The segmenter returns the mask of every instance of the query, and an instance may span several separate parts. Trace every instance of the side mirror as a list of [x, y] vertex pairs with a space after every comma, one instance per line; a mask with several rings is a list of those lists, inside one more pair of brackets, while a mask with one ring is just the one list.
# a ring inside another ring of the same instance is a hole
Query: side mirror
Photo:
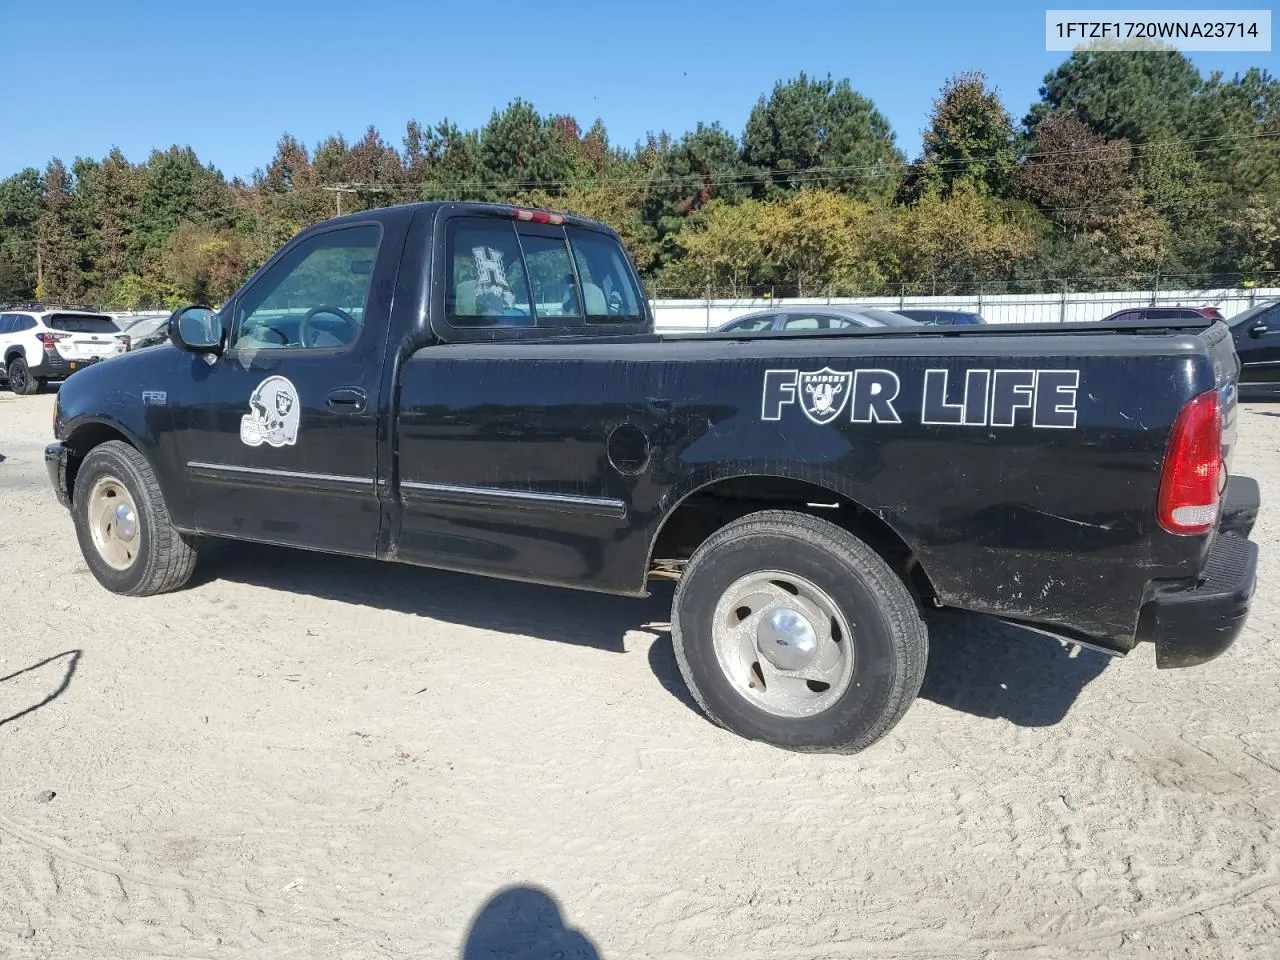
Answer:
[[1267, 332], [1269, 328], [1267, 324], [1263, 322], [1259, 322], [1250, 327], [1248, 331], [1250, 336], [1256, 338]]
[[170, 341], [180, 348], [197, 354], [218, 354], [224, 346], [224, 331], [218, 315], [208, 307], [192, 305], [179, 309], [172, 314], [168, 322], [168, 330]]

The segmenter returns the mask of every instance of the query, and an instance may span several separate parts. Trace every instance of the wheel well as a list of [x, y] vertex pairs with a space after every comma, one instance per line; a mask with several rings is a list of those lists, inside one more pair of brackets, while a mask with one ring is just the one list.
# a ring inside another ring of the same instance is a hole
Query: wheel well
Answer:
[[23, 350], [19, 345], [11, 348], [4, 354], [4, 366], [7, 367], [13, 358], [21, 356], [25, 359], [25, 354]]
[[744, 476], [714, 482], [689, 494], [664, 520], [651, 550], [650, 576], [674, 577], [701, 544], [723, 526], [745, 515], [763, 510], [789, 509], [832, 522], [862, 539], [889, 564], [921, 603], [933, 606], [937, 594], [914, 552], [889, 524], [855, 500], [817, 484], [787, 478], [760, 476]]
[[102, 423], [88, 423], [77, 427], [64, 443], [68, 451], [67, 466], [67, 486], [69, 495], [73, 490], [76, 474], [85, 457], [96, 447], [108, 441], [119, 440], [134, 446], [126, 435], [110, 426]]

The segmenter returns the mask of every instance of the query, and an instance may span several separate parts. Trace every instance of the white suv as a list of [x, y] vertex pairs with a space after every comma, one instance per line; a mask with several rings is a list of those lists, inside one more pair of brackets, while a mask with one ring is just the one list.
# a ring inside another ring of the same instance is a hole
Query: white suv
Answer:
[[46, 381], [64, 379], [81, 368], [129, 350], [129, 338], [123, 334], [111, 316], [83, 309], [63, 308], [49, 304], [25, 304], [20, 306], [0, 305], [0, 379], [7, 379], [9, 387], [16, 394], [30, 395], [36, 393]]

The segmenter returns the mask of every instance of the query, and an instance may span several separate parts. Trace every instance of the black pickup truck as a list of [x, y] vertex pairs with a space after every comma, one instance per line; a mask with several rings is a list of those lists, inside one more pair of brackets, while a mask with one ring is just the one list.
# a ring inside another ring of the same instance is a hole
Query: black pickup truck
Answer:
[[81, 372], [60, 390], [46, 463], [60, 501], [70, 509], [86, 563], [103, 586], [120, 594], [153, 595], [185, 584], [205, 540], [249, 540], [639, 597], [655, 576], [677, 579], [671, 622], [676, 657], [690, 690], [711, 718], [741, 735], [796, 750], [860, 750], [883, 736], [906, 711], [922, 684], [929, 643], [923, 612], [942, 607], [1016, 623], [1117, 654], [1150, 640], [1160, 667], [1196, 665], [1221, 654], [1243, 629], [1254, 587], [1257, 550], [1249, 538], [1260, 500], [1256, 482], [1228, 473], [1237, 426], [1237, 357], [1226, 325], [1208, 320], [1104, 325], [852, 328], [846, 333], [657, 335], [635, 271], [613, 231], [591, 220], [511, 206], [432, 202], [344, 216], [301, 231], [216, 311], [193, 305], [172, 315], [168, 343], [124, 355]]

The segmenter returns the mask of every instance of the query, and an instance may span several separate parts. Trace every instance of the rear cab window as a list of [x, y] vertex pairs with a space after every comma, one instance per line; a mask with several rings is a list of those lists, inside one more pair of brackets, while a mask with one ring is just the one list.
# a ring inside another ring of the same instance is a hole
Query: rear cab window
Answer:
[[46, 318], [46, 325], [52, 330], [70, 333], [97, 334], [117, 334], [121, 332], [112, 317], [104, 315], [73, 314], [52, 314]]
[[484, 217], [456, 217], [447, 222], [445, 245], [445, 311], [447, 323], [456, 327], [523, 327], [556, 328], [636, 324], [645, 322], [644, 302], [620, 244], [609, 236], [571, 224], [539, 223]]

